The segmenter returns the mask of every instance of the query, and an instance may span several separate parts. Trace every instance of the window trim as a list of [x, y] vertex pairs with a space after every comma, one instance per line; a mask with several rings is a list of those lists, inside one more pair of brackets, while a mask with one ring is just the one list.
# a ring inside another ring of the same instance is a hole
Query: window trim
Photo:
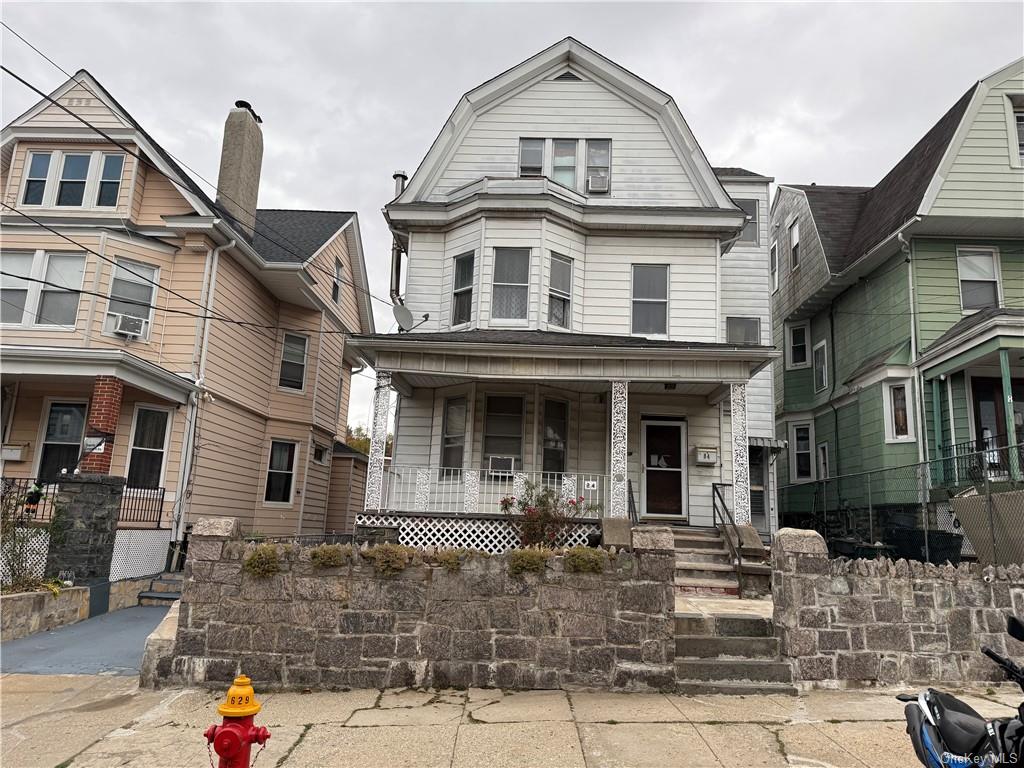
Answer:
[[[885, 440], [886, 444], [909, 443], [916, 442], [916, 427], [915, 423], [911, 379], [890, 379], [882, 382], [883, 409], [885, 432]], [[907, 426], [908, 434], [904, 436], [897, 436], [893, 419], [892, 389], [902, 386], [905, 390], [907, 417]]]
[[48, 421], [51, 407], [55, 403], [74, 405], [84, 405], [85, 411], [82, 434], [79, 446], [79, 462], [83, 454], [86, 431], [87, 431], [91, 404], [90, 398], [74, 397], [46, 396], [43, 400], [43, 404], [41, 409], [36, 443], [38, 450], [33, 450], [32, 477], [38, 479], [45, 441], [46, 428]]
[[[810, 346], [810, 321], [803, 321], [801, 322], [785, 324], [785, 358], [786, 370], [802, 370], [811, 367], [812, 356]], [[804, 347], [808, 347], [806, 359], [803, 363], [794, 363], [792, 357], [792, 330], [800, 328], [804, 329], [805, 335]]]
[[[735, 242], [737, 246], [745, 246], [760, 247], [760, 200], [756, 198], [735, 198], [734, 201], [741, 211], [747, 213], [740, 204], [741, 202], [754, 203], [754, 211], [752, 220], [745, 223], [743, 229]], [[753, 224], [753, 229], [754, 237], [750, 240], [743, 239], [743, 232], [749, 224]]]
[[[629, 317], [630, 335], [644, 338], [665, 339], [670, 338], [671, 314], [671, 288], [672, 272], [670, 264], [658, 263], [630, 263], [630, 313]], [[657, 267], [665, 269], [666, 291], [665, 299], [636, 299], [634, 294], [635, 286], [635, 267]], [[634, 306], [636, 302], [645, 303], [665, 303], [665, 331], [661, 333], [643, 333], [634, 331]]]
[[[284, 393], [301, 395], [305, 394], [305, 387], [308, 379], [307, 374], [309, 366], [310, 350], [310, 336], [296, 331], [287, 330], [283, 330], [280, 343], [280, 352], [278, 356], [277, 383], [277, 389]], [[294, 388], [286, 386], [281, 383], [281, 376], [283, 369], [285, 348], [285, 344], [288, 336], [304, 339], [304, 345], [302, 367], [302, 384], [301, 388]]]
[[973, 282], [995, 282], [997, 307], [1004, 307], [1004, 302], [1000, 253], [998, 246], [982, 245], [957, 244], [956, 249], [957, 279], [958, 285], [958, 299], [962, 315], [970, 315], [986, 308], [964, 308], [963, 303], [963, 294], [962, 287], [963, 279], [960, 272], [960, 263], [961, 251], [988, 251], [992, 257], [993, 269], [995, 276], [994, 280], [978, 281]]
[[[816, 444], [815, 455], [815, 480], [826, 480], [831, 478], [831, 468], [829, 452], [829, 445], [828, 441], [821, 441]], [[821, 464], [822, 456], [824, 456], [824, 465], [825, 471], [823, 475]]]
[[[800, 235], [799, 220], [797, 219], [790, 223], [787, 232], [789, 248], [789, 253], [790, 271], [794, 271], [800, 267]], [[793, 233], [796, 232], [796, 249], [794, 250]]]
[[[74, 332], [78, 326], [78, 314], [81, 307], [81, 300], [87, 265], [86, 254], [75, 251], [37, 249], [33, 250], [12, 249], [1, 252], [10, 255], [20, 254], [31, 255], [32, 260], [28, 276], [30, 281], [26, 289], [26, 299], [21, 321], [17, 323], [0, 323], [0, 328], [12, 329], [38, 330], [52, 332]], [[66, 291], [78, 293], [79, 300], [75, 313], [75, 321], [71, 324], [54, 324], [37, 322], [39, 309], [45, 289], [58, 290], [34, 281], [45, 280], [50, 255], [68, 256], [80, 255], [82, 259], [82, 284], [75, 290], [70, 289]]]
[[[454, 329], [460, 329], [471, 325], [473, 321], [473, 296], [476, 280], [476, 250], [466, 252], [455, 255], [452, 259], [452, 279], [451, 304], [449, 312], [449, 328]], [[464, 293], [469, 293], [470, 299], [469, 318], [463, 322], [455, 323], [455, 314], [456, 296]], [[466, 258], [470, 259], [472, 267], [469, 284], [462, 288], [456, 287], [456, 277], [458, 273], [458, 261]]]
[[[530, 312], [532, 300], [531, 284], [533, 248], [516, 246], [497, 246], [493, 248], [491, 275], [490, 326], [517, 326], [528, 325], [530, 321]], [[499, 283], [494, 279], [499, 251], [525, 251], [527, 255], [527, 274], [525, 283]], [[525, 288], [527, 297], [525, 317], [500, 317], [495, 314], [495, 289], [499, 286], [503, 286]]]
[[110, 310], [111, 295], [118, 265], [124, 263], [130, 268], [135, 267], [154, 270], [150, 285], [151, 292], [150, 296], [148, 315], [145, 319], [145, 332], [138, 337], [129, 341], [133, 343], [149, 343], [152, 331], [153, 322], [160, 284], [161, 266], [126, 258], [114, 257], [115, 264], [111, 265], [110, 277], [107, 288], [107, 306], [103, 316], [101, 335], [118, 339], [126, 343], [129, 339], [123, 339], [112, 330], [106, 330], [106, 319], [113, 314]]
[[[815, 394], [826, 391], [829, 387], [830, 374], [828, 362], [828, 346], [826, 338], [813, 345], [810, 356], [811, 362], [813, 390]], [[820, 349], [824, 349], [823, 356], [823, 381], [820, 387], [818, 385], [818, 372], [815, 361], [816, 352]]]
[[[567, 474], [569, 464], [571, 409], [571, 404], [568, 399], [557, 397], [541, 396], [540, 401], [541, 412], [538, 422], [542, 431], [538, 438], [540, 457], [540, 465], [537, 469], [541, 475]], [[549, 472], [544, 470], [544, 456], [545, 448], [544, 443], [547, 423], [546, 414], [546, 407], [548, 402], [559, 403], [565, 407], [565, 446], [563, 452], [563, 468], [557, 472]]]
[[[487, 422], [490, 411], [490, 400], [494, 397], [518, 398], [522, 403], [520, 434], [521, 447], [519, 456], [520, 466], [514, 467], [514, 471], [525, 471], [525, 464], [527, 452], [527, 396], [521, 393], [513, 392], [485, 392], [484, 397], [484, 409], [481, 436], [480, 449], [481, 463], [485, 472], [489, 465], [489, 455], [486, 451], [487, 431]], [[492, 454], [498, 456], [505, 454]]]
[[769, 252], [769, 263], [770, 273], [771, 291], [773, 294], [779, 290], [778, 250], [778, 240], [771, 241]]
[[[157, 489], [127, 486], [133, 451], [135, 450], [134, 442], [139, 411], [143, 409], [148, 410], [165, 412], [167, 416], [164, 438], [164, 444], [161, 450], [162, 454], [160, 474], [157, 488], [165, 488], [165, 482], [170, 438], [173, 427], [174, 407], [154, 403], [136, 402], [134, 406], [131, 426], [128, 438], [127, 451], [124, 467], [124, 476], [126, 480], [125, 488], [130, 488], [137, 491], [152, 491]], [[139, 450], [154, 451], [157, 449], [149, 449], [143, 448]]]
[[[34, 148], [26, 150], [25, 170], [19, 183], [16, 207], [24, 207], [30, 209], [54, 209], [60, 211], [78, 210], [107, 212], [117, 210], [119, 205], [107, 206], [97, 205], [99, 188], [105, 156], [121, 154], [123, 158], [118, 194], [119, 200], [125, 183], [131, 184], [135, 176], [135, 165], [127, 179], [125, 175], [128, 164], [128, 153], [106, 150], [81, 150], [54, 148]], [[90, 157], [89, 169], [85, 181], [82, 205], [57, 205], [57, 199], [65, 155], [86, 155]], [[51, 158], [43, 193], [43, 198], [41, 204], [27, 204], [23, 203], [29, 179], [27, 174], [33, 154], [49, 154]]]
[[[469, 404], [470, 398], [468, 394], [458, 394], [442, 398], [442, 419], [440, 439], [438, 468], [443, 469], [461, 469], [466, 467], [467, 430], [471, 429]], [[465, 412], [464, 416], [465, 422], [464, 430], [461, 435], [448, 434], [448, 409], [450, 402], [462, 400], [464, 404]], [[459, 467], [450, 467], [445, 464], [444, 456], [446, 447], [446, 439], [461, 437], [462, 461]]]
[[[789, 450], [789, 468], [790, 482], [794, 484], [812, 482], [816, 480], [815, 430], [813, 420], [806, 421], [793, 421], [788, 424]], [[808, 448], [810, 471], [810, 477], [801, 478], [797, 476], [796, 459], [797, 454], [795, 433], [798, 428], [808, 428]]]
[[[126, 157], [125, 153], [119, 152], [100, 152], [99, 165], [93, 196], [94, 203], [92, 207], [96, 209], [107, 210], [116, 210], [118, 207], [118, 203], [124, 183], [124, 176], [126, 161]], [[114, 205], [102, 205], [98, 202], [103, 183], [114, 183], [113, 180], [105, 180], [103, 177], [104, 167], [106, 163], [106, 158], [116, 156], [121, 157], [121, 170], [120, 175], [116, 182], [117, 184], [117, 193]]]
[[[313, 463], [321, 466], [325, 466], [329, 464], [329, 451], [328, 447], [319, 443], [314, 440], [312, 443], [312, 447], [310, 453], [310, 458]], [[316, 457], [317, 451], [323, 451], [323, 457], [319, 461]]]
[[[264, 497], [262, 501], [262, 506], [278, 508], [288, 508], [293, 507], [296, 493], [296, 483], [300, 452], [300, 441], [292, 439], [271, 437], [268, 444], [268, 453], [264, 473]], [[286, 443], [294, 446], [291, 472], [292, 480], [289, 490], [289, 501], [271, 501], [266, 498], [268, 490], [269, 476], [271, 471], [284, 474], [285, 470], [270, 470], [270, 464], [272, 459], [274, 443]]]
[[[548, 292], [547, 323], [555, 327], [571, 331], [573, 327], [573, 319], [572, 314], [574, 307], [573, 297], [574, 281], [574, 260], [570, 257], [554, 251], [549, 251]], [[569, 283], [568, 292], [554, 287], [551, 277], [553, 273], [553, 265], [556, 260], [567, 264], [569, 271]], [[551, 303], [552, 297], [568, 301], [567, 314], [567, 325], [561, 325], [551, 320]]]
[[751, 320], [757, 323], [757, 333], [756, 331], [757, 340], [753, 343], [760, 344], [762, 336], [762, 324], [760, 316], [736, 315], [729, 315], [725, 317], [726, 323], [726, 331], [725, 342], [728, 344], [744, 344], [749, 342], [730, 341], [728, 335], [729, 320]]

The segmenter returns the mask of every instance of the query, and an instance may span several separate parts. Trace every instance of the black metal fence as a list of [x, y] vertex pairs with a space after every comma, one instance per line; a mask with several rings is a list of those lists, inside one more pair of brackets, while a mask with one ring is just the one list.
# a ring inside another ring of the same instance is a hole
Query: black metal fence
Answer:
[[833, 556], [862, 557], [888, 556], [937, 563], [977, 560], [985, 564], [1024, 563], [1024, 475], [1020, 461], [1024, 454], [1024, 446], [991, 446], [982, 451], [956, 453], [935, 461], [784, 486], [779, 491], [780, 522], [784, 526], [815, 529], [823, 535]]
[[[0, 489], [7, 504], [11, 505], [19, 523], [24, 525], [52, 523], [59, 483], [44, 483], [32, 478], [20, 478], [2, 477], [0, 481]], [[163, 512], [165, 488], [142, 489], [138, 488], [125, 488], [122, 495], [118, 527], [149, 528], [165, 528]], [[85, 482], [74, 478], [78, 482]]]

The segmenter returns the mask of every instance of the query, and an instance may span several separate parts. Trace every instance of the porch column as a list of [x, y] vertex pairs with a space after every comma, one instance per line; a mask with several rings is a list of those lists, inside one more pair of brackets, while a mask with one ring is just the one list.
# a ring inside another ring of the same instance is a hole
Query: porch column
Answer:
[[95, 377], [90, 402], [83, 454], [78, 464], [78, 468], [82, 473], [110, 474], [111, 464], [114, 440], [120, 415], [123, 393], [123, 383], [118, 377], [102, 375]]
[[628, 381], [611, 381], [611, 418], [610, 441], [610, 505], [608, 517], [628, 517], [627, 481]]
[[374, 393], [374, 411], [367, 471], [365, 505], [366, 510], [379, 510], [381, 505], [384, 464], [390, 403], [391, 372], [378, 370], [376, 374], [376, 385]]
[[1016, 427], [1014, 417], [1014, 408], [1012, 382], [1009, 359], [1009, 350], [1002, 347], [999, 351], [1001, 382], [1004, 400], [1004, 413], [1007, 438], [1009, 471], [1012, 479], [1016, 481], [1021, 479], [1022, 473], [1021, 458], [1019, 450], [1016, 446]]
[[749, 448], [746, 388], [746, 383], [730, 384], [730, 400], [732, 447], [734, 520], [737, 525], [749, 525], [751, 521], [749, 463]]
[[943, 434], [942, 421], [942, 380], [937, 376], [931, 380], [932, 386], [932, 426], [934, 453], [932, 466], [935, 472], [934, 482], [941, 485], [944, 481], [943, 463], [938, 460], [943, 459], [942, 448], [942, 438]]

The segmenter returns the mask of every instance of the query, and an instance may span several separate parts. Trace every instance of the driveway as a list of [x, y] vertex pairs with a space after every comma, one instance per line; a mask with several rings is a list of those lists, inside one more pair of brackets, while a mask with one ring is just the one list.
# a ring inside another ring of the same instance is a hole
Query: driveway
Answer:
[[137, 606], [102, 615], [75, 624], [0, 644], [0, 669], [4, 673], [46, 674], [117, 675], [134, 676], [138, 673], [146, 639], [169, 609], [161, 606]]

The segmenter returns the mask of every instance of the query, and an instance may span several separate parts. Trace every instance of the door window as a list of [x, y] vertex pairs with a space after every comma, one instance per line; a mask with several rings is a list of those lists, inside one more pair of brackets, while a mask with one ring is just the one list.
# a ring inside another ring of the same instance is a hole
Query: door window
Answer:
[[60, 403], [56, 402], [51, 404], [48, 413], [38, 473], [38, 478], [46, 483], [56, 480], [65, 468], [70, 474], [77, 465], [82, 443], [86, 413], [86, 405], [82, 403]]

